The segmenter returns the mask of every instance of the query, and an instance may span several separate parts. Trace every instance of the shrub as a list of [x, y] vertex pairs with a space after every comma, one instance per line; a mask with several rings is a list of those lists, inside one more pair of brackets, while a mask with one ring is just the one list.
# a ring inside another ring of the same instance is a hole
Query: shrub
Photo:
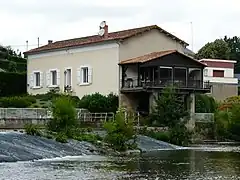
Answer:
[[68, 138], [64, 133], [58, 133], [56, 136], [56, 141], [62, 143], [67, 143], [68, 141], [67, 142]]
[[41, 133], [38, 126], [33, 124], [25, 124], [24, 128], [26, 133], [26, 134], [34, 136], [41, 136]]
[[185, 105], [183, 98], [177, 95], [174, 88], [170, 87], [169, 88], [165, 88], [155, 99], [156, 106], [153, 109], [151, 114], [150, 115], [150, 121], [158, 126], [167, 126], [171, 128], [172, 127], [179, 123], [181, 119], [188, 117], [189, 113], [186, 109], [184, 103]]
[[79, 101], [78, 106], [80, 108], [88, 109], [91, 112], [116, 112], [118, 107], [118, 98], [116, 95], [110, 94], [107, 96], [102, 95], [98, 93], [94, 93], [96, 94], [86, 95]]
[[168, 132], [161, 132], [147, 131], [145, 135], [146, 135], [152, 138], [162, 141], [166, 142], [170, 142], [170, 133]]
[[192, 134], [192, 132], [188, 131], [188, 130], [185, 125], [186, 124], [180, 123], [178, 124], [177, 124], [173, 127], [170, 129], [170, 143], [177, 145], [182, 146], [188, 145], [191, 140]]
[[12, 96], [16, 96], [26, 94], [27, 92], [27, 78], [26, 73], [16, 73], [4, 72], [0, 72], [0, 97]]
[[196, 113], [213, 113], [215, 112], [217, 108], [217, 104], [214, 99], [214, 98], [207, 95], [201, 94], [197, 94], [196, 97]]
[[4, 97], [0, 98], [0, 106], [4, 108], [11, 108], [9, 107], [16, 108], [26, 108], [30, 106], [37, 101], [36, 100], [36, 99], [32, 97], [25, 96], [21, 97], [16, 96], [12, 97]]
[[53, 119], [49, 122], [48, 127], [50, 131], [52, 131], [59, 132], [64, 131], [67, 129], [71, 129], [77, 125], [76, 110], [70, 98], [68, 97], [66, 97], [62, 96], [64, 97], [59, 97], [54, 101], [52, 105], [52, 109]]
[[115, 120], [110, 122], [106, 122], [104, 125], [105, 130], [106, 128], [107, 134], [105, 138], [105, 141], [111, 145], [115, 150], [123, 151], [127, 149], [135, 144], [135, 140], [133, 143], [134, 144], [128, 144], [129, 140], [133, 139], [135, 138], [135, 134], [134, 129], [133, 122], [130, 118], [126, 123], [124, 116], [124, 111], [120, 110], [117, 114], [116, 113]]
[[231, 139], [238, 141], [240, 140], [240, 130], [239, 132], [240, 128], [240, 104], [236, 104], [232, 106], [231, 115], [231, 120], [229, 124], [229, 131]]

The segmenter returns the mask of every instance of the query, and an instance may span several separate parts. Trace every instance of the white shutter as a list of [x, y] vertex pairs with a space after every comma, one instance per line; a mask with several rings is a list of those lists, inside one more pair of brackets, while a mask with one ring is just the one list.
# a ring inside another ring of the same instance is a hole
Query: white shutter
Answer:
[[92, 83], [92, 77], [93, 79], [92, 72], [92, 67], [90, 66], [88, 66], [88, 83]]
[[51, 76], [50, 71], [47, 71], [46, 74], [46, 86], [49, 87], [51, 82], [50, 79], [51, 81]]
[[57, 85], [60, 86], [60, 70], [56, 70], [57, 72]]
[[81, 84], [81, 68], [78, 68], [77, 71], [77, 84]]
[[30, 88], [33, 88], [34, 84], [34, 73], [31, 73], [29, 76], [29, 82]]
[[43, 72], [40, 72], [40, 87], [43, 87], [43, 76], [44, 76]]

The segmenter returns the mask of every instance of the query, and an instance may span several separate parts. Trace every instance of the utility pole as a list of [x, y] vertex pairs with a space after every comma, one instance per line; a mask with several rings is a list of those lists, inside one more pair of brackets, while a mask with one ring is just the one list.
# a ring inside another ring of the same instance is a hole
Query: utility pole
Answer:
[[193, 22], [192, 21], [190, 22], [191, 26], [191, 37], [192, 43], [191, 41], [192, 48], [192, 52], [194, 50], [193, 46], [194, 48], [194, 41], [193, 28]]
[[37, 38], [38, 40], [38, 44], [37, 42], [39, 48], [39, 37]]

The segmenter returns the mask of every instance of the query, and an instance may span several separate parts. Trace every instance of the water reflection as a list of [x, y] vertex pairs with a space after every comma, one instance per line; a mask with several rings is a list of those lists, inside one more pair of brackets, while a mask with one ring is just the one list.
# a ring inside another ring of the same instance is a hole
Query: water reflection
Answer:
[[162, 151], [145, 154], [141, 157], [123, 158], [112, 157], [108, 158], [100, 158], [92, 157], [87, 160], [82, 159], [78, 159], [51, 161], [43, 161], [19, 163], [8, 163], [0, 164], [0, 174], [3, 174], [0, 179], [15, 180], [22, 179], [26, 180], [35, 179], [39, 180], [56, 179], [66, 180], [95, 179], [95, 180], [100, 179], [110, 180], [119, 179], [154, 179], [159, 178], [159, 180], [206, 180], [210, 179], [227, 180], [235, 180], [240, 179], [240, 154], [235, 152], [206, 152], [190, 150], [174, 150], [170, 151]]

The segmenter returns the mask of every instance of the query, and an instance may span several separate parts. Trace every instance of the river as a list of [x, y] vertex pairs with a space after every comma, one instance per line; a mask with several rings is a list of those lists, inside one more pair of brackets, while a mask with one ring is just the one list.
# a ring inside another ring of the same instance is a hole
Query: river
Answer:
[[[39, 137], [29, 136], [17, 133], [0, 133], [0, 180], [82, 180], [92, 180], [137, 179], [179, 180], [236, 180], [240, 179], [240, 147], [227, 145], [205, 145], [188, 148], [184, 148], [159, 141], [157, 141], [147, 137], [139, 136], [137, 141], [139, 148], [146, 152], [140, 156], [124, 157], [113, 157], [101, 156], [95, 147], [88, 143], [84, 142], [72, 141], [66, 144], [57, 143], [56, 141]], [[154, 150], [149, 152], [149, 149]]]
[[40, 160], [32, 162], [0, 163], [0, 180], [53, 180], [57, 179], [62, 180], [99, 180], [103, 179], [107, 180], [122, 179], [149, 179], [170, 180], [231, 180], [236, 180], [240, 179], [240, 152], [234, 152], [208, 151], [194, 150], [169, 150], [165, 151], [158, 151], [145, 154], [140, 157], [125, 158], [105, 157], [94, 155], [59, 158]]

